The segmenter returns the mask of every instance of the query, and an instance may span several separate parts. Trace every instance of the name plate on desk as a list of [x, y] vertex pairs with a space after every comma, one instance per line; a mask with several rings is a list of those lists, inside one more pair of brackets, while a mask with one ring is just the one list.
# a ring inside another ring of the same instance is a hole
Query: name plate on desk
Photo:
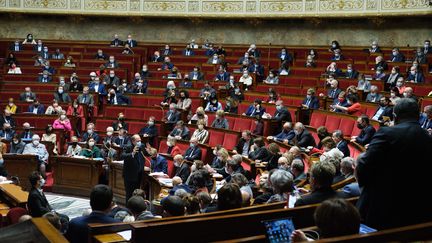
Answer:
[[98, 185], [99, 177], [102, 172], [102, 167], [103, 161], [99, 160], [95, 160], [86, 158], [82, 158], [59, 156], [55, 156], [53, 162], [54, 173], [54, 177], [53, 192], [60, 193], [65, 193], [75, 195], [88, 197], [93, 186]]

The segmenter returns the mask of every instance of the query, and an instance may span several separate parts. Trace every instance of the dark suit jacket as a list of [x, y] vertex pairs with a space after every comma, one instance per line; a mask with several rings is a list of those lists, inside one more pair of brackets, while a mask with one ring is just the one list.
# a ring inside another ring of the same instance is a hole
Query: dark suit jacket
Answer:
[[351, 71], [353, 72], [345, 72], [345, 77], [349, 79], [356, 79], [358, 77], [359, 73], [358, 71], [354, 70]]
[[121, 123], [121, 127], [124, 128], [126, 129], [124, 130], [129, 130], [128, 123], [127, 123], [123, 120], [119, 121], [121, 120], [116, 120], [116, 121], [112, 123], [112, 126], [116, 132], [117, 131], [120, 129], [120, 125]]
[[254, 160], [260, 160], [265, 161], [263, 160], [269, 157], [269, 152], [264, 146], [259, 148], [254, 150], [254, 151], [249, 153], [249, 159]]
[[345, 140], [340, 141], [337, 145], [337, 147], [344, 155], [344, 157], [349, 157], [350, 155], [350, 151], [348, 147], [348, 142]]
[[26, 101], [26, 98], [28, 97], [33, 100], [36, 99], [36, 94], [32, 92], [27, 96], [27, 94], [24, 92], [20, 94], [20, 101]]
[[90, 136], [89, 133], [85, 132], [82, 136], [82, 141], [85, 142], [83, 141], [88, 141], [89, 138], [93, 138], [97, 144], [100, 140], [100, 139], [99, 135], [95, 132], [93, 132]]
[[[45, 110], [44, 106], [41, 104], [39, 104], [37, 108], [37, 114], [44, 114]], [[32, 112], [33, 114], [34, 106], [33, 104], [29, 106], [28, 111], [28, 112]]]
[[65, 235], [68, 240], [72, 243], [78, 243], [87, 242], [88, 240], [89, 231], [88, 224], [93, 223], [100, 223], [104, 224], [111, 223], [117, 223], [121, 221], [108, 216], [100, 212], [93, 212], [87, 216], [82, 216], [74, 219], [69, 222], [69, 227], [67, 232]]
[[304, 129], [302, 133], [297, 135], [296, 137], [297, 139], [297, 146], [302, 147], [306, 147], [311, 146], [315, 147], [316, 145], [315, 141], [313, 137], [309, 132], [308, 130]]
[[52, 79], [49, 75], [46, 79], [46, 81], [42, 80], [44, 79], [43, 76], [40, 75], [40, 77], [39, 75], [37, 81], [40, 82], [51, 82], [52, 80]]
[[395, 56], [393, 54], [390, 56], [390, 60], [393, 62], [404, 62], [405, 60], [405, 58], [403, 54], [399, 53]]
[[16, 125], [16, 123], [13, 117], [11, 116], [7, 118], [5, 116], [1, 116], [0, 119], [0, 129], [3, 128], [4, 123], [9, 123], [13, 129]]
[[266, 110], [261, 104], [259, 110], [256, 110], [254, 105], [253, 104], [249, 106], [245, 113], [247, 116], [251, 116], [253, 117], [258, 115], [261, 116], [266, 112]]
[[113, 39], [110, 44], [110, 45], [115, 46], [123, 46], [123, 41], [122, 41], [119, 39]]
[[85, 99], [85, 100], [84, 104], [83, 101], [82, 103], [84, 96], [83, 94], [79, 94], [77, 98], [79, 103], [81, 104], [94, 105], [94, 100], [93, 95], [89, 94], [88, 93]]
[[[410, 181], [415, 180], [416, 185], [430, 185], [430, 173], [432, 170], [432, 163], [430, 163], [430, 150], [432, 147], [432, 139], [425, 130], [420, 127], [417, 120], [412, 120], [404, 121], [392, 127], [381, 127], [374, 136], [366, 152], [358, 157], [358, 164], [356, 168], [357, 174], [357, 180], [362, 191], [357, 205], [365, 224], [371, 227], [379, 229], [390, 228], [430, 221], [432, 217], [432, 199], [428, 196], [423, 196], [418, 200], [405, 194], [400, 192], [407, 192], [411, 195], [424, 195], [426, 189], [421, 186], [414, 186]], [[417, 169], [414, 174], [408, 173], [406, 166], [408, 161], [415, 163], [421, 164], [421, 168]], [[424, 160], [429, 157], [429, 161]]]
[[195, 56], [195, 52], [193, 50], [189, 50], [189, 55], [187, 55], [187, 50], [183, 50], [182, 54], [185, 56]]
[[41, 194], [37, 189], [33, 187], [30, 191], [28, 197], [28, 201], [27, 205], [31, 216], [34, 217], [40, 217], [44, 215], [46, 213], [51, 211], [52, 209], [43, 193]]
[[124, 138], [123, 136], [123, 143], [120, 138], [121, 137], [116, 137], [114, 140], [114, 142], [118, 145], [123, 148], [132, 146], [132, 142], [130, 137], [129, 136], [125, 136]]
[[[197, 72], [197, 79], [195, 80], [204, 80], [204, 76], [202, 72]], [[190, 72], [189, 75], [189, 79], [192, 80], [193, 80], [194, 72]], [[191, 85], [192, 87], [192, 82]]]
[[376, 129], [372, 126], [370, 125], [365, 128], [361, 130], [361, 132], [357, 138], [356, 137], [356, 142], [364, 146], [365, 145], [369, 143], [374, 135], [376, 131]]
[[162, 56], [154, 56], [154, 54], [151, 58], [151, 61], [154, 62], [163, 62], [163, 60], [164, 60]]
[[319, 203], [331, 198], [344, 198], [345, 194], [339, 191], [335, 191], [330, 187], [326, 188], [321, 188], [314, 191], [307, 195], [303, 196], [295, 202], [295, 207]]
[[[126, 105], [130, 104], [131, 101], [130, 100], [128, 97], [120, 93], [116, 93], [116, 95], [115, 95], [117, 99], [117, 105]], [[114, 105], [114, 97], [110, 97], [109, 101], [108, 99], [108, 104], [110, 104]]]
[[24, 131], [20, 134], [20, 138], [25, 141], [31, 141], [32, 137], [34, 133], [32, 131], [28, 131], [28, 135], [26, 131]]
[[18, 50], [15, 49], [15, 43], [14, 43], [11, 45], [10, 46], [9, 50], [14, 51], [22, 51], [23, 50], [23, 46], [20, 42], [17, 46], [18, 46]]
[[202, 154], [201, 149], [197, 146], [196, 146], [193, 148], [189, 147], [186, 151], [183, 156], [185, 160], [192, 161], [197, 160], [201, 160], [201, 156]]
[[188, 140], [189, 138], [189, 129], [186, 127], [182, 128], [184, 129], [176, 129], [178, 128], [173, 129], [169, 135], [173, 137], [175, 136], [179, 136], [184, 140]]
[[432, 119], [428, 121], [427, 121], [428, 119], [426, 115], [424, 114], [423, 113], [420, 117], [419, 122], [420, 126], [423, 126], [421, 127], [425, 126], [424, 129], [432, 129]]
[[334, 99], [337, 99], [339, 94], [341, 91], [341, 89], [337, 88], [335, 89], [329, 89], [327, 93], [327, 96]]
[[142, 174], [144, 170], [145, 161], [144, 152], [141, 152], [145, 150], [142, 146], [141, 151], [136, 153], [133, 157], [132, 153], [133, 149], [133, 145], [131, 145], [124, 148], [121, 157], [124, 161], [123, 170], [123, 178], [128, 181], [138, 181]]
[[59, 102], [65, 102], [69, 103], [71, 100], [71, 98], [68, 93], [64, 93], [60, 94], [57, 92], [55, 92], [54, 95], [54, 99]]
[[136, 40], [129, 40], [131, 41], [127, 40], [123, 43], [126, 44], [128, 44], [130, 48], [131, 47], [132, 48], [133, 47], [137, 47], [137, 45], [138, 45]]
[[[244, 138], [240, 138], [237, 144], [234, 148], [233, 150], [235, 150], [239, 153], [237, 154], [242, 154], [243, 152], [243, 147], [246, 141]], [[253, 144], [254, 142], [252, 137], [249, 142], [249, 149]]]
[[257, 76], [264, 76], [264, 67], [261, 65], [256, 66], [253, 64], [248, 66], [248, 71], [252, 73], [256, 73]]
[[175, 124], [176, 122], [180, 120], [180, 112], [176, 111], [174, 111], [174, 112], [170, 117], [169, 112], [170, 112], [172, 111], [167, 111], [165, 118], [167, 119], [167, 123]]
[[140, 129], [139, 133], [142, 137], [145, 133], [146, 134], [148, 135], [149, 143], [152, 145], [154, 145], [154, 140], [156, 136], [157, 138], [158, 132], [157, 128], [154, 124], [153, 126], [147, 126]]
[[[319, 100], [316, 96], [313, 96], [312, 95], [311, 100], [308, 106], [309, 109], [318, 109], [319, 107]], [[309, 99], [305, 98], [302, 103], [302, 104], [306, 105], [308, 100]]]
[[152, 159], [151, 158], [150, 164], [151, 162], [151, 171], [154, 172], [162, 172], [166, 174], [168, 174], [168, 163], [166, 159], [162, 156], [161, 155], [157, 155], [156, 160]]
[[215, 78], [216, 80], [223, 81], [229, 81], [229, 79], [230, 73], [226, 72], [225, 72], [222, 74], [218, 73]]
[[[382, 117], [385, 116], [390, 117], [390, 119], [393, 119], [393, 107], [387, 106], [378, 118], [379, 122], [380, 121], [384, 118]], [[372, 117], [372, 119], [379, 110], [380, 108], [380, 106]]]
[[[283, 122], [292, 122], [291, 114], [290, 113], [286, 107], [282, 107], [282, 109], [280, 110], [276, 110], [276, 112], [274, 114], [273, 118], [277, 121], [281, 123]], [[283, 124], [279, 124], [281, 125]]]
[[425, 79], [423, 73], [417, 72], [419, 73], [414, 74], [416, 75], [409, 74], [406, 80], [410, 81], [412, 80], [417, 83], [424, 83]]
[[179, 167], [175, 167], [176, 171], [175, 176], [177, 176], [181, 178], [183, 182], [186, 182], [189, 177], [191, 173], [191, 169], [189, 164], [185, 162]]
[[[33, 46], [33, 51], [38, 52], [40, 52], [43, 51], [43, 44], [40, 46], [36, 44], [36, 45]], [[40, 47], [40, 51], [38, 49], [38, 47]]]
[[7, 137], [6, 141], [7, 139], [7, 141], [11, 141], [16, 132], [13, 130], [12, 129], [8, 132], [6, 132], [6, 131], [2, 129], [1, 131], [0, 129], [0, 136], [1, 138], [5, 138]]

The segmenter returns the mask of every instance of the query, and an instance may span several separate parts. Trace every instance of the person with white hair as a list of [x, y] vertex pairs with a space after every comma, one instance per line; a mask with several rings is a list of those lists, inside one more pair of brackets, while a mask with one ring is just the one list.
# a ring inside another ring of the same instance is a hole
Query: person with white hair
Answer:
[[287, 171], [283, 170], [275, 170], [271, 175], [269, 179], [270, 182], [274, 193], [267, 202], [268, 203], [287, 201], [288, 199], [288, 195], [293, 191], [294, 185], [293, 178], [292, 174]]
[[45, 177], [46, 165], [48, 163], [48, 159], [49, 155], [45, 145], [40, 143], [40, 136], [36, 134], [32, 136], [32, 142], [27, 144], [24, 148], [23, 154], [30, 154], [38, 156], [39, 164], [38, 162], [38, 167], [43, 177]]

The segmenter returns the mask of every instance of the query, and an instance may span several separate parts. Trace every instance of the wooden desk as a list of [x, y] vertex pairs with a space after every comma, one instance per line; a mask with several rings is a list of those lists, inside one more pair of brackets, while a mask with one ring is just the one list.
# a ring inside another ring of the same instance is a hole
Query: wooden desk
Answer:
[[28, 192], [24, 191], [23, 191], [21, 187], [13, 184], [0, 184], [0, 191], [2, 198], [6, 201], [11, 205], [15, 207], [21, 207], [26, 208], [26, 206], [28, 198]]
[[119, 242], [123, 242], [127, 241], [120, 235], [115, 233], [108, 233], [110, 234], [95, 235], [93, 238], [94, 242], [99, 243], [110, 243]]
[[123, 175], [123, 163], [116, 163], [110, 162], [112, 163], [109, 163], [110, 168], [109, 177], [109, 185], [112, 189], [114, 196], [115, 199], [116, 197], [116, 202], [123, 204], [125, 202], [126, 198]]
[[20, 179], [20, 184], [23, 190], [28, 191], [32, 188], [28, 179], [29, 175], [34, 171], [37, 170], [38, 164], [38, 160], [37, 156], [33, 155], [26, 155], [8, 154], [3, 155], [4, 161], [4, 166], [8, 172], [9, 176], [16, 176]]
[[103, 161], [97, 160], [88, 159], [76, 158], [61, 156], [55, 156], [53, 160], [54, 176], [53, 192], [57, 193], [77, 195], [80, 196], [89, 197], [91, 191], [93, 187], [98, 184], [100, 174], [102, 173], [102, 165]]

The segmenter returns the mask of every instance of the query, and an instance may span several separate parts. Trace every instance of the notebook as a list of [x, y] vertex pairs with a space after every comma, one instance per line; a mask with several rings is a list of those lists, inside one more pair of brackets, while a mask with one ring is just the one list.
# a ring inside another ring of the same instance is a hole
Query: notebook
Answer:
[[271, 243], [275, 243], [290, 242], [290, 237], [295, 228], [291, 218], [281, 218], [283, 219], [279, 219], [263, 221], [261, 222], [264, 224], [266, 231], [266, 237], [267, 241]]

